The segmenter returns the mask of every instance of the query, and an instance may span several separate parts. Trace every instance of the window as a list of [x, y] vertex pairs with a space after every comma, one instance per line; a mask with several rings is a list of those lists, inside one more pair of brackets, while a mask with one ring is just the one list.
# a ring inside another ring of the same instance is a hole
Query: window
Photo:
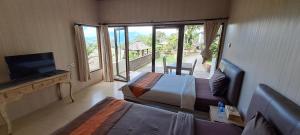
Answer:
[[[211, 58], [202, 64], [203, 59], [200, 53], [205, 49], [204, 38], [204, 23], [187, 24], [169, 25], [162, 24], [158, 24], [154, 26], [139, 26], [141, 25], [120, 26], [108, 27], [111, 45], [113, 64], [114, 76], [116, 80], [132, 78], [137, 75], [138, 72], [151, 72], [151, 71], [164, 73], [169, 72], [175, 73], [180, 71], [184, 74], [191, 74], [198, 78], [209, 78], [214, 72], [218, 64], [219, 57], [222, 53], [222, 49], [221, 40], [223, 39], [222, 34], [224, 24], [221, 25], [215, 39], [211, 45], [210, 50], [212, 54]], [[177, 62], [181, 63], [181, 68], [178, 66]], [[126, 38], [129, 42], [125, 42]]]
[[151, 26], [131, 26], [129, 27], [128, 28], [129, 48], [129, 61], [130, 71], [145, 72], [151, 72], [152, 70], [152, 35], [153, 27]]
[[86, 44], [86, 50], [88, 59], [89, 67], [90, 72], [92, 72], [100, 69], [101, 66], [100, 59], [99, 47], [97, 35], [97, 28], [95, 27], [87, 26], [83, 26], [83, 30]]

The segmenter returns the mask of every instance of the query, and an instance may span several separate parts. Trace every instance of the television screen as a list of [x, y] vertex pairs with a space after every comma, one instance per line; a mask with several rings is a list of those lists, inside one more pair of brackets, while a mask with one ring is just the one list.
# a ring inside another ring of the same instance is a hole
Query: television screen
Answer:
[[5, 60], [8, 65], [8, 67], [10, 72], [10, 76], [11, 80], [15, 80], [24, 78], [30, 76], [41, 74], [45, 74], [50, 73], [56, 71], [55, 63], [52, 51], [47, 53], [29, 54], [25, 55], [11, 56], [7, 56], [6, 55]]

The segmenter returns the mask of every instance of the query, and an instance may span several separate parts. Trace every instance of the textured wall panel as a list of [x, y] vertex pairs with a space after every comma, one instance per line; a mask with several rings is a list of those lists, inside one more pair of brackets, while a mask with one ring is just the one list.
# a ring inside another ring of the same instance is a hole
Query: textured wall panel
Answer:
[[225, 47], [223, 56], [239, 66], [246, 71], [245, 79], [240, 98], [239, 108], [245, 113], [253, 93], [259, 82], [260, 83], [266, 83], [284, 95], [298, 104], [300, 104], [300, 53], [299, 55], [300, 49], [300, 0], [233, 0], [230, 13], [229, 26], [228, 26], [225, 45], [232, 42], [232, 48]]

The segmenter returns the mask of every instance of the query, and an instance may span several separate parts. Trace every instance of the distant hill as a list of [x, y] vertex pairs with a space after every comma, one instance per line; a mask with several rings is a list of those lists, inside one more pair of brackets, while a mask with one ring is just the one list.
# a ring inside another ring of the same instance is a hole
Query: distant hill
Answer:
[[97, 42], [97, 37], [85, 37], [85, 40], [87, 44], [93, 43]]
[[[141, 35], [147, 35], [147, 32], [146, 34], [137, 32], [129, 32], [129, 36], [128, 39], [129, 37], [129, 42], [134, 41], [135, 41], [138, 36]], [[125, 38], [122, 34], [121, 36], [121, 40], [120, 38], [121, 43], [125, 43]], [[114, 37], [114, 32], [109, 32], [109, 36], [112, 37]]]
[[[135, 41], [138, 36], [141, 35], [147, 35], [147, 33], [145, 34], [137, 32], [129, 32], [129, 42]], [[85, 37], [86, 42], [89, 44], [89, 43], [93, 43], [97, 42], [97, 37], [89, 36], [90, 37]], [[121, 36], [121, 40], [120, 38], [121, 43], [125, 43], [125, 37], [123, 36]], [[109, 36], [111, 37], [114, 37], [114, 32], [109, 32]]]

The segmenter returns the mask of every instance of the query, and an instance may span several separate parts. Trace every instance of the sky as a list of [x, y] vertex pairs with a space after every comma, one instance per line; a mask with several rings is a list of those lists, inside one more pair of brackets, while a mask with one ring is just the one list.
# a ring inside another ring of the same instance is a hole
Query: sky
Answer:
[[151, 34], [152, 32], [152, 26], [140, 26], [138, 27], [128, 27], [128, 31], [131, 32], [143, 33], [147, 34]]
[[97, 35], [97, 29], [93, 27], [84, 27], [83, 26], [84, 36], [89, 37], [96, 37]]
[[[137, 26], [135, 27], [128, 27], [129, 34], [132, 33], [138, 33], [142, 35], [147, 35], [152, 34], [152, 28], [154, 27], [150, 26]], [[90, 39], [91, 38], [96, 38], [97, 34], [96, 35], [97, 31], [96, 28], [92, 27], [83, 27], [85, 37]], [[176, 29], [157, 29], [157, 31], [160, 31], [166, 33], [166, 35], [170, 35], [170, 34], [178, 32], [178, 30]], [[113, 32], [113, 28], [109, 28], [109, 31], [112, 32]]]
[[[151, 35], [152, 37], [152, 33], [153, 27], [151, 26], [130, 26], [129, 28], [128, 26], [129, 40], [130, 41], [135, 41], [136, 38], [140, 35]], [[169, 29], [157, 29], [157, 31], [159, 31], [163, 32], [167, 35], [170, 35], [174, 33], [178, 33], [178, 29], [175, 28], [171, 29], [167, 28]], [[111, 39], [114, 39], [114, 29], [115, 28], [111, 27], [107, 30], [109, 30], [109, 34]], [[123, 29], [121, 32], [121, 36], [119, 40], [120, 40], [119, 42], [123, 43], [125, 42], [124, 31]]]
[[[150, 26], [140, 26], [136, 27], [128, 27], [129, 34], [131, 32], [144, 33], [148, 35], [148, 34], [152, 34], [152, 28], [154, 27]], [[171, 35], [170, 34], [178, 32], [178, 29], [172, 28], [174, 29], [157, 29], [157, 31], [161, 31], [167, 34], [167, 35]]]
[[[154, 27], [150, 26], [138, 26], [134, 27], [128, 27], [129, 33], [138, 33], [143, 35], [147, 35], [152, 34], [152, 28]], [[98, 34], [96, 34], [96, 31], [97, 33], [96, 28], [92, 27], [83, 27], [85, 36], [88, 37], [94, 37]], [[178, 31], [178, 29], [174, 28], [172, 29], [168, 28], [166, 29], [157, 29], [157, 31], [160, 31], [166, 33], [168, 35], [172, 34], [173, 33], [177, 33]], [[109, 28], [111, 32], [114, 29], [110, 28]]]
[[[129, 36], [129, 40], [135, 40], [135, 38], [139, 35], [148, 35], [152, 34], [153, 27], [151, 26], [130, 26], [132, 27], [128, 27]], [[96, 41], [97, 39], [97, 29], [93, 27], [89, 27], [85, 26], [86, 27], [83, 27], [85, 37], [87, 42], [92, 43]], [[178, 29], [174, 28], [166, 28], [162, 29], [156, 29], [156, 31], [164, 32], [166, 35], [170, 35], [174, 33], [178, 33]], [[109, 32], [111, 39], [113, 36], [113, 28], [109, 28]], [[121, 36], [121, 42], [125, 42], [125, 37], [123, 36]], [[124, 35], [124, 33], [120, 34], [123, 35]]]

